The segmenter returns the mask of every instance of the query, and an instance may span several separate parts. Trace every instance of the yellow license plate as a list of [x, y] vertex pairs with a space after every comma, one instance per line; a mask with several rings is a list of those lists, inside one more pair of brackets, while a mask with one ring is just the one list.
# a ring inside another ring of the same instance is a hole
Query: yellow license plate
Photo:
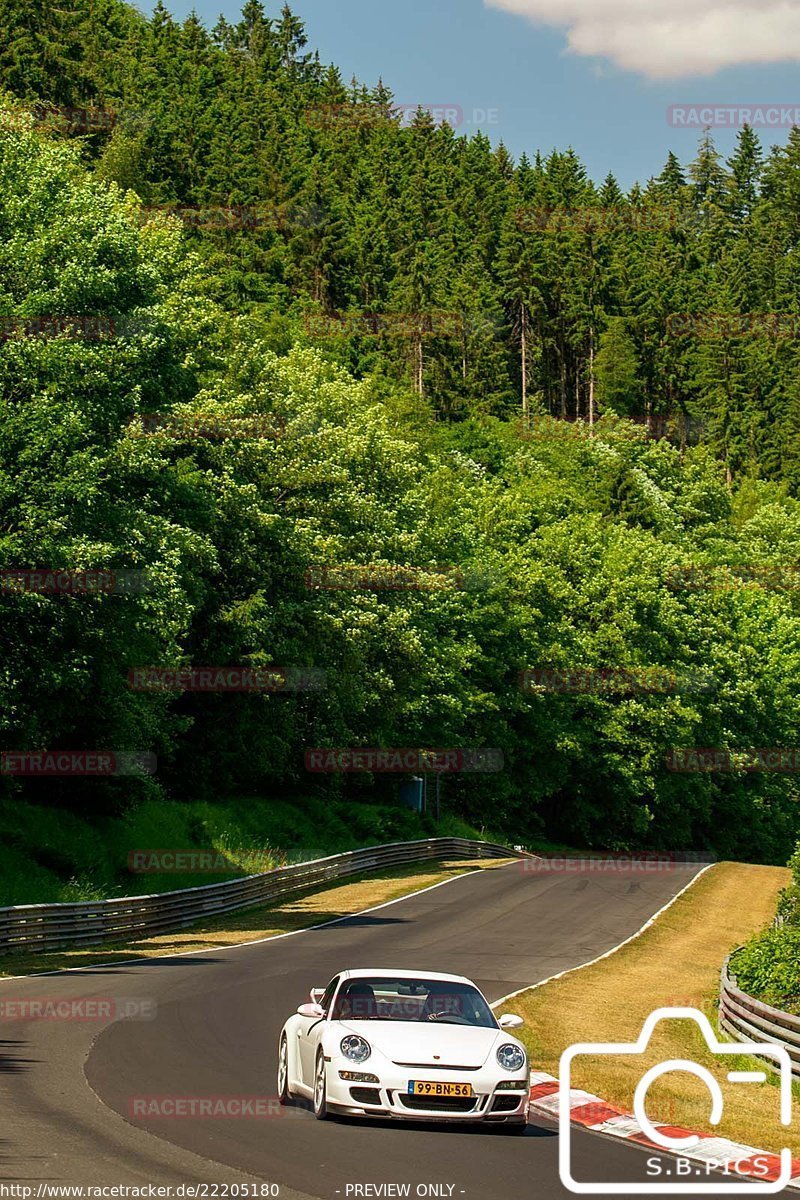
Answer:
[[473, 1096], [473, 1090], [471, 1084], [419, 1081], [410, 1081], [409, 1086], [409, 1094], [418, 1096], [433, 1097], [459, 1097], [468, 1098]]

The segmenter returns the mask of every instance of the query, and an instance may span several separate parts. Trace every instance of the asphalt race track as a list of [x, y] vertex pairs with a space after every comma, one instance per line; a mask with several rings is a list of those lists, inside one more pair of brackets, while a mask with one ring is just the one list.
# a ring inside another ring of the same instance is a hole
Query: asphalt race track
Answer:
[[[493, 1130], [362, 1122], [318, 1122], [300, 1106], [272, 1118], [133, 1118], [133, 1099], [156, 1097], [274, 1097], [278, 1031], [289, 1014], [340, 969], [360, 966], [449, 971], [473, 977], [491, 1001], [567, 968], [587, 962], [631, 935], [695, 876], [699, 868], [690, 865], [649, 873], [532, 874], [516, 864], [466, 876], [393, 904], [316, 930], [235, 949], [0, 982], [0, 1074], [4, 1095], [0, 1136], [0, 1179], [19, 1183], [54, 1184], [243, 1184], [258, 1180], [278, 1184], [283, 1198], [393, 1195], [389, 1192], [353, 1190], [353, 1185], [394, 1184], [443, 1185], [439, 1195], [482, 1200], [569, 1195], [559, 1182], [555, 1127], [536, 1118], [521, 1139]], [[647, 1156], [641, 1149], [575, 1130], [575, 1172], [583, 1180], [644, 1182]], [[25, 1020], [8, 1003], [33, 999], [70, 1000], [99, 996], [108, 1015], [86, 1020]], [[150, 1020], [122, 1019], [109, 1013], [109, 998], [147, 1003]]]

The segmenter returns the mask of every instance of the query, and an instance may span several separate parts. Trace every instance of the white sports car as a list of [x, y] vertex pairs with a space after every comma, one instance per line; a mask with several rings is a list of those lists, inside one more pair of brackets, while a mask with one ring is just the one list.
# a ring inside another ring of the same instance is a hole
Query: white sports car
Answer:
[[279, 1046], [278, 1096], [283, 1105], [297, 1095], [312, 1100], [315, 1116], [321, 1121], [332, 1115], [420, 1120], [502, 1123], [508, 1130], [521, 1133], [526, 1129], [529, 1101], [529, 1068], [525, 1048], [506, 1031], [522, 1026], [522, 1018], [506, 1015], [498, 1022], [484, 997], [470, 980], [457, 975], [389, 970], [357, 970], [340, 972], [324, 989], [311, 989], [311, 1003], [302, 1004], [282, 1029]]

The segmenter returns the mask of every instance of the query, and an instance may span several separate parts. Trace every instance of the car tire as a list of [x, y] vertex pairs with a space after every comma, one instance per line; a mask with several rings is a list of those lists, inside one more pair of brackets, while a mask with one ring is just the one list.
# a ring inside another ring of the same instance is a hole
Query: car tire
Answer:
[[320, 1051], [317, 1056], [315, 1072], [313, 1105], [315, 1118], [321, 1121], [328, 1120], [326, 1073], [324, 1054]]
[[280, 1105], [284, 1106], [288, 1105], [291, 1099], [291, 1093], [289, 1089], [289, 1079], [288, 1046], [287, 1039], [284, 1034], [280, 1039], [277, 1087], [277, 1095]]

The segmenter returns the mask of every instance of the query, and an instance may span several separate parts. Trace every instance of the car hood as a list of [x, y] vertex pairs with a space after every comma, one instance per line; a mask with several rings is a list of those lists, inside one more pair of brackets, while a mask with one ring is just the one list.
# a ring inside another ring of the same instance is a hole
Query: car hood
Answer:
[[513, 1042], [499, 1029], [470, 1027], [440, 1023], [354, 1021], [347, 1020], [339, 1023], [343, 1031], [352, 1032], [366, 1039], [372, 1047], [396, 1064], [438, 1067], [463, 1067], [478, 1068], [484, 1064], [500, 1040]]

